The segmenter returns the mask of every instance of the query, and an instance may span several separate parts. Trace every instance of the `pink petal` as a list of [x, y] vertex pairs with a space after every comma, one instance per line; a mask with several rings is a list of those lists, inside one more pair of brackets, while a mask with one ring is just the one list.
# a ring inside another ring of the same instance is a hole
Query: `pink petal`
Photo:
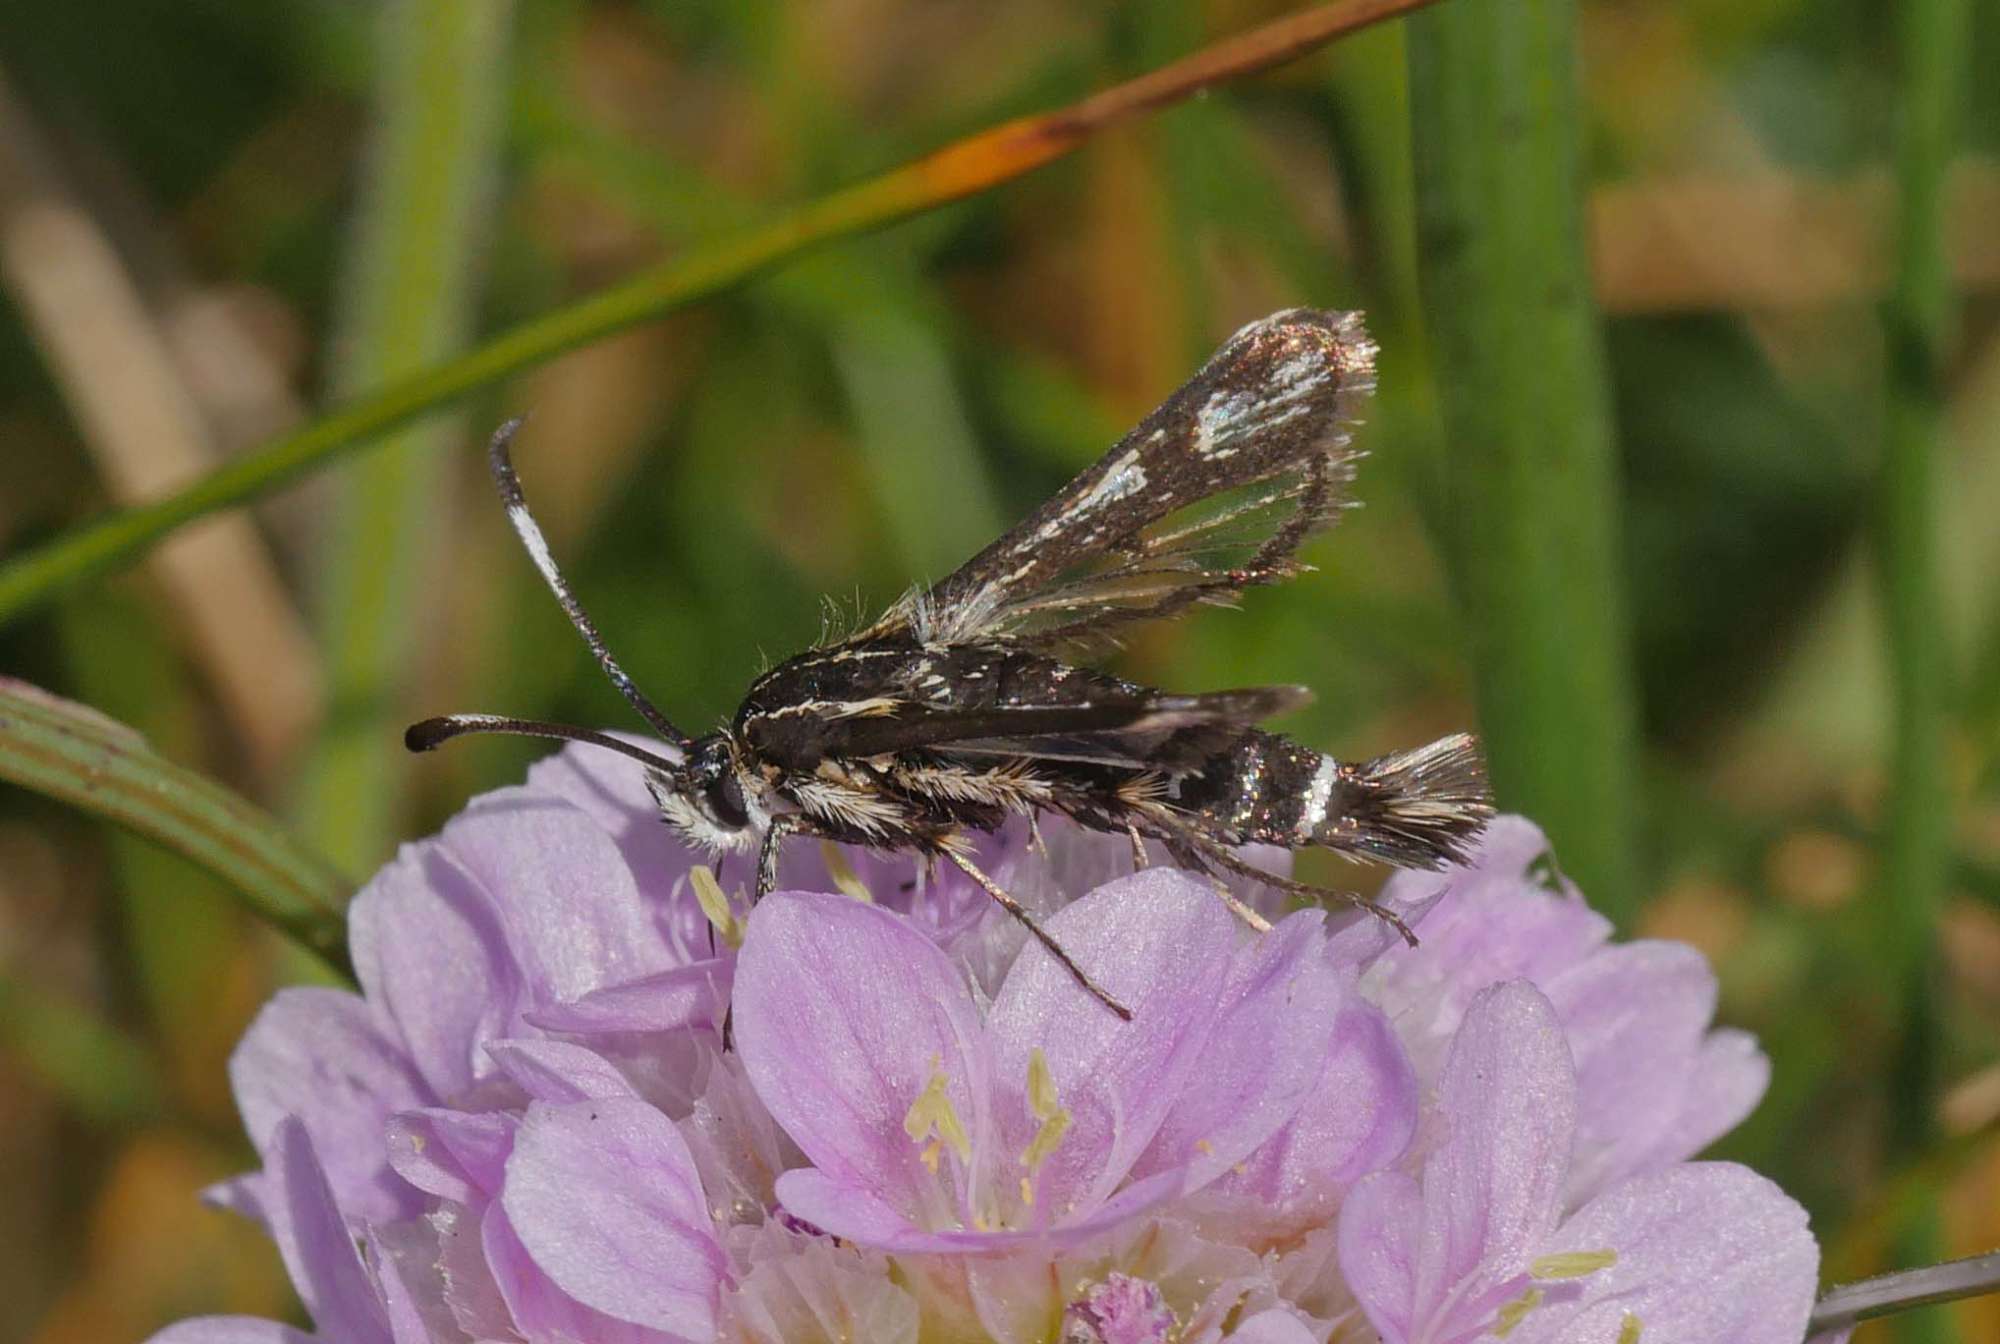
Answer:
[[671, 1335], [605, 1315], [569, 1297], [539, 1268], [517, 1235], [501, 1202], [489, 1205], [479, 1227], [485, 1261], [503, 1301], [515, 1332], [532, 1344], [683, 1344]]
[[736, 1043], [749, 1078], [773, 1117], [830, 1182], [869, 1193], [919, 1228], [953, 1226], [963, 1221], [963, 1204], [944, 1187], [953, 1158], [945, 1155], [938, 1175], [928, 1171], [904, 1124], [912, 1106], [939, 1072], [977, 1156], [984, 1142], [988, 1069], [982, 1029], [961, 974], [937, 946], [897, 915], [840, 895], [781, 892], [766, 897], [752, 914], [738, 964], [734, 1002]]
[[1619, 1179], [1643, 1169], [1677, 1119], [1715, 1005], [1716, 981], [1703, 956], [1685, 944], [1649, 940], [1601, 948], [1576, 965], [1541, 982], [1559, 1016], [1575, 1060], [1577, 1081], [1577, 1159], [1570, 1174], [1568, 1202], [1573, 1207]]
[[514, 1116], [501, 1112], [464, 1112], [442, 1108], [427, 1108], [401, 1113], [390, 1120], [385, 1141], [390, 1161], [403, 1180], [429, 1194], [464, 1205], [482, 1202], [498, 1193], [518, 1122]]
[[[1408, 946], [1401, 932], [1386, 920], [1364, 909], [1331, 912], [1328, 922], [1327, 958], [1335, 967], [1362, 971], [1391, 950]], [[1410, 929], [1418, 929], [1450, 890], [1452, 870], [1442, 874], [1404, 870], [1393, 875], [1375, 898], [1376, 903], [1391, 911]]]
[[[1188, 1189], [1196, 1189], [1234, 1169], [1294, 1118], [1320, 1085], [1332, 1056], [1342, 1008], [1351, 996], [1343, 977], [1323, 961], [1322, 914], [1311, 910], [1294, 915], [1243, 951], [1223, 997], [1220, 1017], [1182, 1095], [1177, 1100], [1133, 1172], [1139, 1176], [1174, 1166], [1188, 1166]], [[1364, 1098], [1345, 1096], [1332, 1099], [1333, 1112], [1371, 1122], [1377, 1117]]]
[[1353, 1188], [1341, 1210], [1338, 1225], [1338, 1259], [1342, 1277], [1385, 1344], [1401, 1344], [1416, 1337], [1433, 1303], [1418, 1300], [1419, 1237], [1425, 1218], [1424, 1191], [1415, 1179], [1399, 1171], [1384, 1171], [1366, 1177]]
[[260, 1205], [295, 1287], [321, 1335], [348, 1344], [392, 1344], [385, 1314], [372, 1282], [357, 1253], [354, 1240], [337, 1204], [304, 1125], [289, 1117], [278, 1124], [265, 1151], [265, 1180], [259, 1191]]
[[1273, 1309], [1256, 1314], [1243, 1321], [1227, 1338], [1230, 1344], [1317, 1344], [1318, 1336], [1291, 1312]]
[[1818, 1253], [1801, 1208], [1773, 1184], [1745, 1168], [1725, 1163], [1694, 1163], [1635, 1178], [1598, 1197], [1568, 1221], [1547, 1244], [1544, 1253], [1609, 1250], [1618, 1256], [1614, 1264], [1581, 1280], [1576, 1300], [1556, 1300], [1527, 1314], [1508, 1344], [1578, 1344], [1616, 1338], [1627, 1314], [1638, 1317], [1642, 1339], [1699, 1341], [1703, 1344], [1795, 1344], [1804, 1336], [1817, 1285]]
[[1038, 1207], [1085, 1212], [1108, 1197], [1125, 1178], [1187, 1088], [1214, 1025], [1234, 956], [1237, 933], [1233, 917], [1204, 883], [1176, 870], [1152, 869], [1107, 884], [1060, 911], [1046, 926], [1070, 957], [1135, 1014], [1127, 1023], [1089, 995], [1039, 944], [1030, 944], [1013, 966], [988, 1016], [1005, 1163], [1027, 1149], [1040, 1123], [1027, 1111], [1025, 1091], [1032, 1050], [1042, 1049], [1061, 1104], [1071, 1115], [1068, 1132], [1035, 1176]]
[[729, 997], [735, 959], [731, 956], [705, 959], [591, 991], [574, 1000], [552, 1004], [527, 1012], [524, 1020], [541, 1030], [584, 1035], [608, 1033], [659, 1032], [720, 1026]]
[[481, 886], [496, 909], [514, 960], [525, 976], [529, 1001], [537, 1005], [578, 998], [594, 989], [667, 969], [675, 959], [642, 905], [632, 872], [614, 843], [576, 807], [521, 787], [483, 794], [444, 828], [439, 842]]
[[816, 1229], [849, 1242], [875, 1250], [902, 1253], [948, 1252], [960, 1248], [955, 1234], [928, 1231], [916, 1226], [902, 1208], [892, 1205], [867, 1188], [839, 1182], [815, 1168], [799, 1168], [779, 1174], [775, 1187], [776, 1197], [788, 1214]]
[[428, 1104], [432, 1097], [379, 1019], [358, 996], [330, 989], [294, 988], [280, 991], [259, 1014], [231, 1056], [229, 1071], [246, 1131], [259, 1149], [270, 1145], [282, 1119], [297, 1113], [304, 1121], [342, 1207], [358, 1218], [385, 1222], [417, 1213], [420, 1205], [413, 1192], [396, 1178], [385, 1159], [384, 1136], [390, 1114]]
[[376, 1228], [369, 1227], [365, 1240], [370, 1264], [373, 1268], [393, 1344], [433, 1344], [433, 1333], [409, 1279], [405, 1277], [405, 1266], [399, 1262]]
[[1750, 1115], [1770, 1084], [1771, 1063], [1751, 1034], [1733, 1029], [1718, 1029], [1707, 1034], [1680, 1100], [1680, 1110], [1650, 1160], [1658, 1167], [1695, 1156]]
[[485, 1064], [479, 1049], [485, 1040], [503, 1034], [518, 1003], [521, 985], [494, 911], [481, 889], [432, 841], [407, 846], [364, 887], [349, 907], [350, 944], [364, 996], [395, 1023], [406, 1049], [434, 1095], [449, 1098], [467, 1092]]
[[218, 1316], [191, 1319], [178, 1322], [152, 1335], [146, 1344], [315, 1344], [312, 1336], [274, 1321], [243, 1316]]
[[1494, 987], [1477, 997], [1457, 1033], [1438, 1088], [1437, 1109], [1448, 1129], [1444, 1142], [1427, 1158], [1423, 1178], [1426, 1228], [1419, 1288], [1441, 1292], [1470, 1276], [1497, 1282], [1520, 1272], [1558, 1220], [1575, 1125], [1575, 1081], [1570, 1055], [1548, 1000], [1531, 985], [1516, 981]]
[[689, 1151], [676, 1128], [664, 1114], [642, 1100], [613, 1098], [562, 1106], [530, 1105], [507, 1166], [503, 1203], [513, 1230], [537, 1266], [569, 1297], [614, 1319], [696, 1339], [708, 1339], [714, 1332], [719, 1289], [727, 1268]]
[[1386, 1017], [1357, 994], [1349, 993], [1329, 1015], [1334, 1030], [1316, 1088], [1284, 1128], [1218, 1182], [1212, 1192], [1242, 1221], [1280, 1236], [1325, 1219], [1351, 1185], [1368, 1173], [1386, 1168], [1406, 1150], [1416, 1126], [1418, 1088], [1413, 1069]]
[[558, 1104], [637, 1095], [629, 1080], [594, 1051], [567, 1042], [531, 1039], [496, 1041], [487, 1050], [504, 1075], [534, 1100]]
[[[525, 776], [528, 790], [573, 805], [614, 842], [633, 876], [648, 916], [680, 960], [709, 956], [709, 931], [705, 918], [684, 886], [688, 870], [700, 857], [665, 825], [646, 785], [646, 767], [620, 754], [584, 745], [572, 745], [533, 764]], [[679, 749], [643, 735], [619, 732], [612, 735], [675, 760]]]
[[1575, 1124], [1575, 1082], [1569, 1054], [1550, 1003], [1528, 983], [1515, 981], [1493, 987], [1477, 996], [1456, 1033], [1437, 1088], [1436, 1117], [1444, 1137], [1426, 1158], [1417, 1199], [1406, 1177], [1385, 1173], [1367, 1178], [1352, 1192], [1340, 1218], [1340, 1263], [1364, 1311], [1386, 1338], [1454, 1340], [1486, 1322], [1557, 1224]]

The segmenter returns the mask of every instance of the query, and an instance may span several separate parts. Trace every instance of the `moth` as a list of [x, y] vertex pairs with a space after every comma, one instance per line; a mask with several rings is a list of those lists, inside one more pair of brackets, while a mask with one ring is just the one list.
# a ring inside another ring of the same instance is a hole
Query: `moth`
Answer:
[[912, 853], [957, 865], [1042, 942], [1082, 985], [1122, 1016], [1126, 1011], [975, 861], [967, 834], [1048, 812], [1129, 839], [1138, 865], [1154, 840], [1181, 866], [1210, 877], [1248, 922], [1264, 922], [1221, 887], [1230, 873], [1315, 901], [1356, 904], [1412, 936], [1392, 912], [1359, 897], [1260, 870], [1235, 851], [1253, 842], [1431, 869], [1463, 858], [1493, 813], [1477, 743], [1465, 733], [1363, 762], [1345, 762], [1257, 725], [1311, 699], [1302, 686], [1269, 686], [1188, 694], [1153, 689], [1090, 667], [1085, 659], [1139, 621], [1166, 618], [1299, 573], [1299, 545], [1342, 513], [1357, 457], [1349, 436], [1359, 404], [1373, 391], [1376, 350], [1357, 313], [1289, 309], [1242, 328], [1183, 386], [1057, 494], [939, 583], [911, 589], [870, 625], [784, 660], [755, 679], [731, 720], [704, 736], [686, 734], [646, 697], [618, 663], [560, 571], [527, 504], [509, 454], [520, 420], [503, 425], [490, 441], [490, 468], [515, 533], [608, 679], [664, 744], [649, 748], [588, 728], [495, 715], [463, 714], [420, 721], [405, 733], [413, 752], [471, 733], [517, 734], [586, 742], [639, 760], [663, 821], [702, 849], [757, 854], [755, 898], [774, 888], [781, 845], [795, 836]]

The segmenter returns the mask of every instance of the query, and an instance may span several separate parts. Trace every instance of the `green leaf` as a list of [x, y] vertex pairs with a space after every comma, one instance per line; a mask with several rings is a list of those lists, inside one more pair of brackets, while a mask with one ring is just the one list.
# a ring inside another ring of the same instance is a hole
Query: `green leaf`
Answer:
[[1462, 0], [1413, 19], [1408, 30], [1423, 290], [1446, 432], [1444, 521], [1454, 581], [1470, 640], [1479, 705], [1498, 802], [1543, 824], [1564, 864], [1598, 907], [1623, 922], [1634, 912], [1635, 725], [1619, 548], [1619, 495], [1602, 348], [1583, 249], [1575, 0]]
[[249, 909], [348, 974], [342, 906], [352, 885], [322, 859], [288, 836], [275, 819], [220, 784], [157, 756], [140, 734], [102, 714], [12, 678], [0, 678], [0, 778], [71, 804], [157, 842], [208, 871], [239, 892]]

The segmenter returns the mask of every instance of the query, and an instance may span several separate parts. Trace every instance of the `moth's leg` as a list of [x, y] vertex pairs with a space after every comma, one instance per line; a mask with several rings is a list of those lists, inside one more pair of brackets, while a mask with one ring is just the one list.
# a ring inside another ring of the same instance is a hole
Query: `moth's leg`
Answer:
[[[1367, 912], [1389, 924], [1411, 947], [1418, 946], [1418, 940], [1405, 921], [1392, 910], [1359, 894], [1316, 886], [1260, 869], [1240, 858], [1226, 846], [1208, 837], [1187, 832], [1185, 838], [1200, 854], [1204, 862], [1272, 887], [1322, 904], [1330, 900], [1342, 902]], [[1248, 916], [1265, 930], [1271, 926], [1250, 911]], [[1231, 895], [1232, 908], [1241, 907], [1239, 913], [1248, 910]]]
[[1187, 828], [1170, 826], [1164, 839], [1169, 853], [1176, 863], [1207, 878], [1221, 901], [1237, 918], [1258, 933], [1270, 932], [1272, 926], [1266, 918], [1235, 895], [1211, 865], [1206, 847], [1214, 843], [1204, 836]]
[[1026, 812], [1029, 829], [1029, 849], [1045, 861], [1049, 859], [1049, 852], [1039, 827], [1039, 811], [1031, 807]]
[[964, 855], [948, 844], [938, 846], [940, 851], [971, 878], [1001, 907], [1024, 926], [1077, 981], [1085, 990], [1124, 1020], [1131, 1021], [1133, 1013], [1093, 980], [1039, 923], [1030, 912]]
[[1136, 825], [1128, 824], [1126, 830], [1130, 842], [1134, 873], [1149, 867], [1149, 861], [1145, 848], [1144, 841]]
[[767, 829], [760, 845], [756, 884], [752, 899], [753, 905], [775, 888], [780, 848], [784, 840], [794, 835], [822, 835], [821, 829], [813, 819], [803, 813], [794, 812], [777, 815]]

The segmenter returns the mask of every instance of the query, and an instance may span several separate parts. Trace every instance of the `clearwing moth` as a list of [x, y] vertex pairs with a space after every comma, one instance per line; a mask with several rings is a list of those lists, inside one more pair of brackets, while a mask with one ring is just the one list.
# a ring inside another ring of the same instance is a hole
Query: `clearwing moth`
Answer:
[[[489, 461], [511, 524], [549, 587], [613, 684], [664, 743], [650, 748], [581, 727], [492, 715], [457, 714], [412, 725], [405, 742], [419, 752], [466, 733], [513, 733], [587, 742], [640, 760], [663, 820], [699, 847], [757, 853], [756, 897], [774, 887], [781, 844], [795, 835], [941, 858], [960, 867], [1111, 1009], [1127, 1014], [1001, 886], [974, 864], [966, 833], [1046, 811], [1131, 839], [1136, 865], [1153, 839], [1181, 866], [1216, 879], [1233, 873], [1306, 898], [1359, 905], [1411, 935], [1392, 912], [1360, 897], [1261, 871], [1234, 852], [1247, 843], [1310, 847], [1421, 869], [1464, 859], [1493, 812], [1475, 739], [1463, 734], [1359, 763], [1344, 762], [1255, 725], [1310, 698], [1305, 688], [1284, 685], [1179, 695], [1121, 679], [1068, 659], [1112, 641], [1129, 622], [1173, 616], [1197, 604], [1232, 604], [1242, 591], [1296, 574], [1299, 544], [1342, 512], [1357, 455], [1349, 445], [1354, 412], [1373, 388], [1375, 351], [1358, 314], [1292, 309], [1243, 327], [1182, 387], [1055, 496], [936, 585], [910, 590], [871, 625], [787, 659], [755, 679], [731, 721], [699, 738], [680, 730], [626, 675], [561, 574], [527, 505], [509, 455], [519, 419], [494, 434]], [[1240, 915], [1261, 926], [1254, 912], [1225, 895]]]

